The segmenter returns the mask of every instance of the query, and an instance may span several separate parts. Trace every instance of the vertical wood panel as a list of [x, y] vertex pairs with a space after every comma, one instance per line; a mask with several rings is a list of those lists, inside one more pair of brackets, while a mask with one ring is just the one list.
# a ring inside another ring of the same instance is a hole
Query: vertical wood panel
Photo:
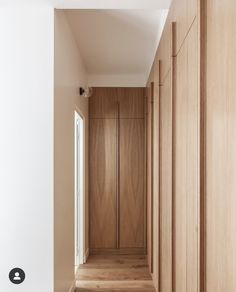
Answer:
[[180, 49], [181, 46], [187, 33], [189, 26], [188, 28], [187, 6], [187, 2], [193, 0], [173, 0], [171, 8], [172, 11], [171, 12], [173, 15], [173, 21], [177, 22], [176, 23], [176, 44], [175, 48], [176, 48], [175, 54], [177, 54]]
[[153, 102], [152, 104], [153, 96], [153, 82], [150, 82], [149, 87], [148, 85], [147, 106], [147, 195], [148, 201], [147, 205], [148, 211], [148, 245], [148, 255], [149, 267], [151, 273], [153, 270]]
[[187, 3], [187, 29], [190, 28], [190, 27], [194, 20], [197, 15], [198, 10], [198, 6], [199, 0], [188, 0]]
[[144, 88], [118, 88], [118, 99], [120, 106], [120, 118], [144, 118]]
[[[147, 98], [147, 181], [148, 211], [148, 257], [150, 272], [153, 273], [153, 235], [154, 237], [153, 222], [154, 218], [153, 217], [153, 208], [154, 208], [153, 204], [154, 202], [153, 197], [153, 193], [154, 189], [153, 186], [154, 182], [153, 177], [154, 173], [153, 169], [154, 165], [153, 154], [154, 156], [154, 111], [153, 107], [154, 99], [154, 83], [153, 81], [149, 84], [148, 88], [147, 93], [148, 91]], [[154, 71], [152, 79], [154, 80]]]
[[153, 279], [156, 290], [158, 292], [159, 272], [159, 77], [160, 79], [159, 72], [159, 60], [155, 60], [154, 81], [154, 91], [153, 114]]
[[117, 249], [120, 248], [120, 105], [118, 101], [117, 103], [117, 110], [116, 129], [116, 159], [117, 163], [116, 164], [117, 168], [116, 166], [116, 219], [117, 217], [116, 232], [117, 235], [116, 240], [116, 245]]
[[179, 51], [184, 41], [193, 22], [196, 16], [197, 16], [198, 0], [173, 0], [172, 5], [170, 10], [171, 20], [172, 22], [176, 22], [176, 40], [175, 53], [176, 55]]
[[90, 138], [89, 142], [90, 152], [90, 177], [89, 175], [90, 183], [90, 248], [116, 248], [116, 179], [116, 119], [90, 119]]
[[198, 29], [197, 21], [195, 21], [187, 38], [188, 54], [188, 68], [187, 72], [188, 76], [188, 86], [187, 109], [187, 183], [186, 187], [187, 199], [187, 240], [187, 291], [195, 292], [199, 292], [199, 214], [200, 192], [200, 171], [199, 167], [200, 155], [200, 141], [199, 139], [200, 135], [199, 131], [200, 117], [199, 79], [198, 74]]
[[172, 83], [171, 72], [169, 71], [164, 83], [160, 88], [160, 159], [160, 228], [160, 292], [172, 292]]
[[140, 252], [143, 252], [145, 247], [145, 214], [144, 169], [144, 88], [95, 88], [93, 97], [90, 98], [90, 210], [90, 247], [93, 252], [106, 251], [121, 252], [128, 248], [134, 250], [138, 248]]
[[121, 119], [120, 122], [120, 248], [131, 247], [144, 247], [144, 167], [144, 119]]
[[100, 87], [102, 88], [96, 87], [98, 88], [93, 88], [93, 94], [89, 99], [89, 114], [90, 118], [116, 118], [117, 116], [117, 109], [118, 89], [116, 88], [106, 88]]
[[152, 271], [153, 261], [153, 248], [152, 250], [153, 244], [152, 238], [153, 236], [153, 224], [152, 226], [153, 221], [152, 214], [153, 214], [152, 209], [153, 208], [152, 201], [152, 147], [151, 143], [152, 139], [152, 125], [151, 110], [152, 88], [152, 83], [154, 79], [154, 65], [151, 70], [150, 74], [146, 89], [146, 186], [147, 208], [147, 215], [146, 213], [147, 221], [147, 255], [150, 273]]
[[154, 103], [154, 82], [152, 82], [151, 85], [151, 113], [150, 111], [151, 117], [151, 174], [150, 172], [151, 176], [151, 273], [153, 273], [153, 256], [154, 242], [153, 244], [154, 236], [153, 223], [154, 217], [153, 207], [154, 209], [154, 197], [153, 199], [154, 193], [153, 195], [154, 187], [154, 145], [154, 107], [153, 109]]
[[170, 21], [170, 17], [169, 15], [165, 26], [166, 27], [164, 27], [160, 43], [158, 50], [158, 59], [161, 60], [160, 75], [160, 84], [164, 84], [163, 83], [171, 67], [172, 46], [172, 29]]
[[199, 291], [199, 210], [199, 201], [200, 197], [199, 182], [199, 114], [200, 107], [199, 100], [198, 60], [198, 45], [197, 22], [196, 20], [176, 59], [176, 89], [175, 112], [175, 184], [174, 186], [175, 202], [175, 280], [176, 292], [185, 292]]
[[187, 91], [187, 46], [184, 44], [176, 59], [176, 89], [175, 112], [175, 191], [174, 189], [175, 197], [175, 268], [175, 281], [176, 292], [186, 292], [187, 287], [186, 286], [187, 281], [186, 277], [187, 271], [187, 257], [186, 226], [186, 208], [187, 196], [186, 192], [187, 178], [187, 171], [186, 167], [187, 163]]
[[206, 108], [206, 203], [206, 220], [207, 224], [206, 231], [206, 292], [217, 291], [231, 292], [236, 291], [236, 195], [236, 132], [235, 128], [236, 122], [236, 16], [236, 4], [234, 0], [221, 1], [219, 0], [207, 0], [207, 77]]

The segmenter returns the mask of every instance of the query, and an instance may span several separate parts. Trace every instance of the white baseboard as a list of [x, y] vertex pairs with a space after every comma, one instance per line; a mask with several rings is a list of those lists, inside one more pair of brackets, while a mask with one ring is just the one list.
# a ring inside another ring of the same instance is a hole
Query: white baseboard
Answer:
[[84, 263], [86, 263], [89, 256], [89, 248], [87, 248], [87, 249], [84, 256]]

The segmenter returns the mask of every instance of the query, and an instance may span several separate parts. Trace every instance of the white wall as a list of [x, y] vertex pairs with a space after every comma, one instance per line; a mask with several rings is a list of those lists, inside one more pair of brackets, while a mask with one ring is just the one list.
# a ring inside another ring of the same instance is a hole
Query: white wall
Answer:
[[103, 75], [99, 74], [97, 75], [89, 74], [88, 77], [88, 85], [92, 87], [141, 87], [145, 87], [147, 81], [146, 78], [146, 74], [140, 74], [124, 75], [126, 74], [115, 75], [109, 74], [111, 75]]
[[[53, 17], [53, 9], [44, 1], [16, 1], [14, 6], [10, 0], [5, 2], [5, 6], [0, 6], [0, 291], [9, 292], [17, 291], [22, 292], [53, 292], [53, 286]], [[13, 285], [8, 278], [9, 270], [15, 267], [22, 267], [26, 273], [26, 279], [21, 285]]]
[[[55, 188], [54, 231], [55, 236], [54, 249], [55, 259], [54, 264], [55, 292], [68, 292], [74, 280], [74, 185], [74, 111], [77, 107], [80, 113], [85, 117], [86, 133], [88, 133], [88, 100], [79, 96], [79, 86], [84, 86], [87, 82], [86, 72], [75, 41], [63, 11], [55, 11], [55, 99], [54, 103], [55, 113], [55, 121], [54, 119], [55, 133], [54, 147], [55, 153], [55, 179], [54, 184]], [[86, 167], [86, 202], [88, 198], [88, 168]], [[86, 165], [88, 161], [88, 153], [86, 150]], [[88, 214], [86, 211], [86, 222], [88, 225]], [[86, 137], [86, 145], [88, 145], [88, 134]], [[88, 245], [88, 233], [86, 239], [86, 245]]]

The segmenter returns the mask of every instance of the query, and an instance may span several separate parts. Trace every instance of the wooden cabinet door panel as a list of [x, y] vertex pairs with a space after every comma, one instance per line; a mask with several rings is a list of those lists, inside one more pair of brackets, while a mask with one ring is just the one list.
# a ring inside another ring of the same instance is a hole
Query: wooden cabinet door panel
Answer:
[[116, 232], [117, 228], [116, 213], [116, 189], [117, 185], [116, 180], [117, 180], [116, 165], [116, 156], [117, 147], [116, 143], [117, 139], [116, 134], [117, 123], [116, 119], [90, 119], [90, 138], [89, 142], [90, 150], [90, 174], [89, 178], [90, 184], [90, 248], [116, 248]]
[[101, 87], [102, 88], [98, 87], [97, 88], [93, 88], [93, 93], [91, 97], [89, 99], [89, 112], [90, 118], [117, 118], [117, 109], [118, 89], [116, 88], [108, 88], [110, 87], [105, 88]]
[[161, 62], [160, 67], [160, 83], [163, 84], [168, 72], [171, 68], [172, 52], [172, 23], [171, 25], [170, 17], [168, 17], [166, 24], [163, 31], [160, 43], [158, 50], [158, 58]]
[[120, 118], [144, 118], [144, 88], [118, 88], [118, 94], [119, 98], [118, 99], [120, 106]]
[[187, 262], [187, 253], [186, 230], [186, 224], [187, 220], [186, 215], [186, 207], [187, 196], [186, 192], [187, 178], [187, 171], [186, 167], [187, 163], [187, 95], [187, 46], [184, 44], [176, 59], [176, 87], [175, 110], [175, 120], [174, 124], [175, 128], [175, 151], [174, 149], [175, 157], [175, 187], [174, 191], [175, 197], [175, 269], [175, 282], [176, 292], [187, 292], [186, 288], [187, 278], [186, 280]]
[[199, 142], [200, 132], [200, 95], [198, 73], [198, 27], [196, 19], [187, 37], [188, 55], [187, 76], [188, 84], [187, 107], [187, 162], [187, 183], [186, 187], [187, 201], [187, 226], [186, 224], [187, 240], [187, 292], [199, 292], [199, 245], [198, 241], [199, 237], [199, 215], [200, 193], [199, 169], [200, 155], [200, 146]]
[[235, 0], [222, 1], [218, 0], [209, 0], [207, 3], [207, 66], [206, 116], [206, 195], [205, 193], [206, 206], [206, 292], [231, 292], [236, 291], [236, 208], [236, 110], [236, 5]]
[[144, 119], [121, 119], [120, 122], [120, 231], [120, 248], [139, 247], [144, 247]]
[[153, 82], [149, 83], [147, 88], [146, 109], [147, 114], [146, 123], [146, 137], [147, 141], [146, 146], [146, 167], [147, 165], [146, 174], [146, 181], [147, 213], [147, 255], [149, 267], [150, 272], [151, 272], [153, 264], [153, 242], [152, 217], [152, 207], [153, 209], [152, 202], [152, 83]]
[[174, 193], [175, 195], [175, 264], [176, 292], [199, 292], [199, 202], [200, 198], [199, 181], [199, 115], [200, 112], [199, 97], [198, 62], [197, 27], [196, 20], [176, 59], [176, 88], [175, 111], [175, 185]]
[[171, 7], [172, 21], [176, 22], [176, 37], [175, 54], [177, 54], [181, 47], [185, 39], [194, 20], [197, 14], [197, 6], [198, 0], [173, 0], [172, 6]]
[[153, 150], [153, 276], [154, 284], [157, 290], [159, 279], [159, 178], [159, 122], [159, 112], [160, 114], [159, 103], [160, 96], [159, 89], [159, 61], [156, 68], [156, 73], [154, 76], [154, 92], [153, 115], [153, 143], [154, 141]]
[[169, 72], [165, 80], [165, 82], [160, 88], [160, 288], [160, 292], [172, 292], [172, 83], [171, 72]]

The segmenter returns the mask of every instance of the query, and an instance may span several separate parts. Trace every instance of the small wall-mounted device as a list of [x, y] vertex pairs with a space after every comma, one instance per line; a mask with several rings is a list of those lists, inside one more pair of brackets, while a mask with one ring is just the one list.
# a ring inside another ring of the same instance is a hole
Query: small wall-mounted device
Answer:
[[79, 90], [80, 96], [82, 96], [86, 98], [90, 97], [91, 96], [92, 96], [93, 91], [92, 87], [80, 87]]

